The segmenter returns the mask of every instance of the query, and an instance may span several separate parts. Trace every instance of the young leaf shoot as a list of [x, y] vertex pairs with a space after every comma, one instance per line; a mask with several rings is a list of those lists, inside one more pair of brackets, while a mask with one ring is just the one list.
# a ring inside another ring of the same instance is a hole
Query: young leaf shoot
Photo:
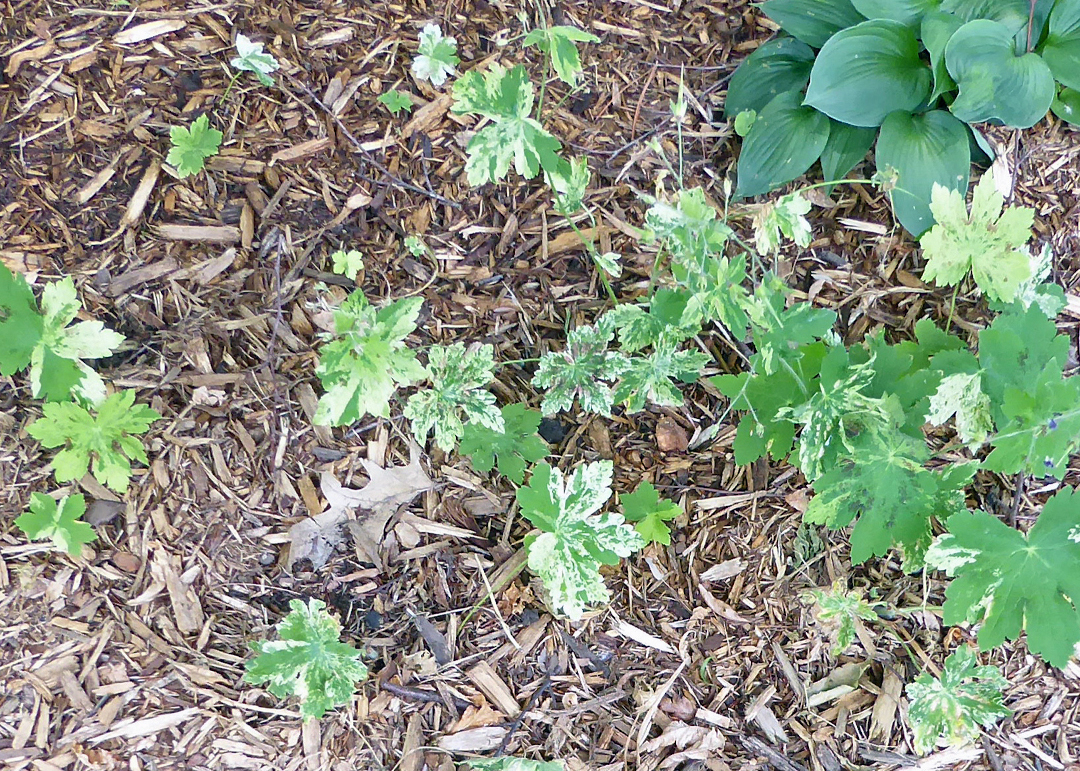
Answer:
[[409, 94], [398, 90], [387, 90], [376, 99], [387, 108], [392, 115], [396, 116], [403, 111], [407, 114], [411, 113], [413, 107], [413, 103]]
[[412, 73], [418, 81], [430, 81], [433, 86], [440, 87], [444, 84], [450, 75], [454, 74], [456, 65], [460, 63], [460, 59], [456, 56], [457, 45], [454, 37], [444, 37], [439, 25], [432, 23], [425, 25], [420, 34], [418, 54], [412, 65]]
[[666, 546], [671, 544], [671, 529], [666, 523], [683, 513], [682, 507], [672, 501], [660, 498], [654, 486], [648, 482], [641, 482], [634, 492], [620, 495], [620, 501], [625, 519], [629, 522], [635, 523], [635, 529], [647, 543], [658, 543]]
[[12, 272], [0, 261], [0, 376], [8, 377], [30, 366], [33, 354], [40, 344], [44, 331], [44, 321], [31, 288], [21, 274]]
[[613, 405], [613, 393], [609, 383], [618, 379], [628, 368], [628, 360], [621, 354], [607, 349], [615, 333], [609, 328], [605, 329], [598, 326], [578, 326], [567, 334], [566, 349], [560, 353], [549, 352], [542, 356], [532, 382], [534, 386], [547, 389], [541, 404], [542, 411], [546, 416], [570, 409], [576, 397], [585, 411], [609, 416]]
[[802, 600], [813, 605], [815, 617], [832, 641], [831, 652], [834, 657], [838, 657], [844, 653], [854, 641], [856, 633], [856, 625], [861, 621], [873, 621], [878, 617], [869, 604], [862, 599], [862, 593], [858, 591], [846, 591], [841, 580], [829, 590], [813, 589], [803, 593]]
[[94, 541], [97, 537], [92, 526], [80, 519], [86, 509], [84, 496], [80, 494], [62, 497], [59, 503], [50, 496], [36, 492], [31, 494], [30, 510], [15, 519], [15, 523], [30, 540], [50, 539], [56, 548], [65, 551], [72, 556], [80, 556], [82, 552], [82, 545]]
[[582, 68], [576, 42], [599, 43], [600, 39], [589, 32], [570, 26], [554, 26], [531, 30], [522, 43], [527, 47], [534, 45], [549, 56], [551, 64], [559, 79], [573, 88], [577, 86], [577, 80]]
[[257, 685], [266, 682], [271, 693], [280, 698], [295, 696], [300, 700], [300, 712], [304, 721], [321, 718], [328, 710], [349, 703], [357, 683], [368, 679], [368, 669], [361, 660], [362, 652], [340, 640], [341, 627], [339, 622], [325, 610], [325, 603], [312, 599], [305, 603], [300, 599], [290, 600], [290, 612], [278, 625], [279, 641], [253, 641], [250, 646], [257, 655], [246, 663], [245, 682]]
[[274, 56], [263, 51], [263, 43], [251, 41], [248, 37], [242, 34], [237, 34], [235, 41], [235, 46], [238, 56], [231, 59], [230, 64], [235, 70], [253, 72], [263, 86], [272, 86], [274, 82], [270, 74], [279, 69], [280, 65]]
[[483, 423], [471, 421], [465, 424], [459, 448], [460, 453], [469, 457], [474, 469], [481, 472], [489, 472], [497, 461], [499, 472], [517, 485], [523, 484], [527, 466], [549, 455], [549, 448], [537, 432], [541, 419], [541, 414], [534, 410], [530, 410], [523, 404], [510, 404], [501, 409], [504, 426], [503, 432], [494, 431]]
[[182, 179], [203, 170], [205, 159], [216, 155], [223, 136], [222, 132], [209, 127], [208, 117], [204, 114], [195, 119], [188, 128], [180, 126], [173, 127], [170, 132], [171, 146], [165, 161], [177, 169], [178, 176]]
[[336, 250], [331, 256], [333, 271], [339, 275], [343, 275], [351, 280], [355, 281], [359, 271], [363, 269], [363, 256], [358, 250]]

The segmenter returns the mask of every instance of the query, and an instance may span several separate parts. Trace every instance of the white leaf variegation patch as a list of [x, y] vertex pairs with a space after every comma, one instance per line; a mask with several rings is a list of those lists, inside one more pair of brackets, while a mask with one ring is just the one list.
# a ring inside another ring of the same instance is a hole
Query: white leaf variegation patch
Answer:
[[245, 681], [252, 684], [267, 683], [271, 693], [280, 698], [295, 696], [300, 700], [301, 716], [305, 721], [323, 716], [328, 710], [348, 703], [355, 690], [355, 683], [368, 679], [368, 670], [361, 660], [362, 652], [339, 640], [341, 629], [340, 623], [325, 610], [325, 603], [313, 599], [305, 603], [298, 599], [290, 602], [291, 611], [278, 626], [279, 641], [255, 641], [250, 645], [257, 655], [246, 664]]
[[597, 514], [612, 494], [613, 465], [609, 460], [580, 465], [568, 478], [544, 462], [535, 468], [528, 486], [518, 489], [517, 498], [523, 515], [543, 533], [526, 538], [526, 549], [529, 568], [541, 578], [550, 596], [553, 609], [573, 620], [579, 619], [590, 604], [607, 602], [609, 594], [599, 570], [602, 564], [615, 565], [619, 560], [644, 547], [644, 539], [618, 513]]
[[419, 45], [418, 54], [412, 65], [411, 69], [415, 78], [420, 81], [428, 80], [436, 87], [442, 86], [453, 72], [460, 60], [456, 55], [457, 45], [454, 37], [444, 37], [439, 24], [429, 23], [422, 30], [419, 36]]
[[975, 446], [981, 445], [993, 429], [990, 398], [983, 392], [981, 373], [959, 373], [944, 377], [935, 393], [931, 396], [928, 421], [935, 425], [942, 425], [955, 415], [957, 434], [965, 444]]
[[509, 756], [503, 756], [494, 758], [474, 758], [467, 761], [469, 767], [476, 771], [565, 771], [565, 766], [562, 761], [545, 762]]
[[272, 86], [274, 82], [270, 74], [279, 69], [280, 65], [274, 56], [263, 51], [263, 44], [251, 40], [243, 34], [238, 34], [235, 41], [235, 45], [238, 56], [230, 61], [231, 66], [238, 71], [248, 71], [253, 73], [264, 86]]
[[614, 398], [610, 383], [619, 378], [628, 367], [628, 360], [622, 354], [608, 350], [608, 345], [614, 337], [614, 329], [595, 326], [578, 326], [568, 333], [566, 347], [561, 353], [550, 352], [542, 356], [532, 382], [535, 386], [547, 389], [541, 405], [544, 414], [551, 415], [563, 410], [569, 410], [577, 397], [583, 410], [610, 416]]

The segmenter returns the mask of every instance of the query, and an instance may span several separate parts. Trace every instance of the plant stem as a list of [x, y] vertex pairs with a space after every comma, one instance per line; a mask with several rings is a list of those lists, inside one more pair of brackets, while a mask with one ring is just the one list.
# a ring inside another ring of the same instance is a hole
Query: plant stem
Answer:
[[1027, 29], [1026, 52], [1031, 52], [1032, 48], [1032, 29], [1034, 20], [1034, 16], [1038, 0], [1029, 0], [1029, 16]]

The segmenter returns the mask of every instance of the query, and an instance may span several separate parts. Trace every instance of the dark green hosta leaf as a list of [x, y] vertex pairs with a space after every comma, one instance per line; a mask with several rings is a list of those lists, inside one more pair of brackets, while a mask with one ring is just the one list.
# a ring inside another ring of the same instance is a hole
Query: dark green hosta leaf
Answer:
[[1007, 639], [1017, 639], [1022, 629], [1027, 634], [1027, 648], [1055, 667], [1065, 668], [1080, 638], [1080, 569], [1080, 499], [1072, 488], [1065, 488], [1046, 503], [1035, 524], [1026, 534], [979, 510], [954, 514], [947, 522], [948, 534], [940, 537], [926, 554], [926, 562], [954, 577], [947, 589], [943, 615], [945, 625], [983, 621], [977, 639], [983, 651], [999, 646]]
[[962, 20], [953, 14], [938, 12], [929, 12], [922, 20], [920, 38], [930, 57], [932, 71], [935, 83], [927, 103], [934, 104], [942, 93], [955, 89], [956, 85], [948, 72], [945, 61], [945, 52], [949, 39], [963, 24]]
[[812, 70], [805, 103], [838, 121], [859, 127], [878, 127], [889, 113], [897, 110], [914, 111], [929, 95], [932, 83], [932, 73], [919, 56], [919, 44], [912, 30], [899, 22], [884, 20], [865, 21], [834, 35], [819, 52]]
[[1074, 90], [1070, 88], [1063, 88], [1055, 99], [1050, 108], [1058, 118], [1070, 124], [1080, 126], [1080, 91]]
[[1041, 51], [1043, 58], [1058, 81], [1074, 91], [1080, 91], [1080, 0], [1058, 0], [1050, 16], [1049, 23], [1049, 34]]
[[[877, 135], [877, 129], [856, 127], [830, 119], [831, 123], [829, 138], [821, 154], [820, 161], [824, 179], [828, 181], [842, 179], [860, 162], [865, 159]], [[825, 190], [831, 193], [831, 186]]]
[[975, 652], [963, 643], [945, 662], [940, 678], [936, 678], [925, 672], [906, 688], [909, 704], [908, 716], [913, 730], [915, 751], [923, 755], [932, 751], [942, 739], [951, 746], [960, 746], [978, 739], [980, 725], [989, 728], [1000, 718], [1011, 716], [1012, 711], [1002, 705], [1002, 691], [1009, 683], [998, 669], [992, 665], [976, 666]]
[[807, 45], [793, 38], [781, 37], [763, 44], [741, 63], [729, 82], [724, 108], [726, 119], [732, 119], [742, 112], [748, 110], [760, 111], [778, 94], [789, 91], [802, 91], [808, 83], [815, 52]]
[[[1028, 21], [1031, 10], [1029, 0], [942, 0], [941, 11], [954, 14], [965, 22], [977, 20], [989, 20], [1001, 23], [1015, 37], [1018, 53], [1026, 43]], [[1040, 38], [1051, 7], [1056, 0], [1036, 0], [1032, 40], [1034, 45]]]
[[896, 218], [913, 235], [918, 237], [934, 224], [930, 203], [934, 183], [956, 190], [966, 191], [970, 164], [970, 149], [966, 127], [957, 118], [945, 111], [933, 111], [918, 115], [897, 111], [888, 116], [882, 125], [876, 149], [876, 159], [879, 172], [894, 168], [898, 173], [897, 187], [889, 193]]
[[941, 5], [941, 0], [851, 0], [854, 7], [868, 19], [884, 19], [896, 21], [914, 27], [918, 25], [926, 13], [936, 10]]
[[850, 0], [768, 0], [760, 7], [766, 16], [781, 25], [784, 30], [796, 38], [815, 48], [821, 48], [830, 37], [842, 30], [864, 21], [864, 17], [856, 10]]
[[785, 92], [775, 97], [764, 107], [744, 141], [738, 163], [738, 180], [736, 196], [748, 197], [765, 193], [804, 174], [820, 156], [829, 138], [830, 124], [827, 116], [810, 107], [804, 106], [802, 95], [797, 92]]
[[1015, 55], [1012, 33], [1001, 23], [985, 20], [976, 20], [966, 24], [954, 33], [946, 48], [946, 65], [951, 76], [958, 85], [960, 92], [950, 108], [955, 116], [968, 123], [998, 120], [1010, 127], [1029, 128], [1045, 116], [1055, 96], [1054, 77], [1046, 62], [1035, 53]]

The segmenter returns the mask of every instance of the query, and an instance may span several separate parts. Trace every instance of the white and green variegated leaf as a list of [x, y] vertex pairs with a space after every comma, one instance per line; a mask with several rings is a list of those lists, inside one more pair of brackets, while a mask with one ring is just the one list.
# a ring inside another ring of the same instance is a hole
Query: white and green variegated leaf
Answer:
[[648, 347], [658, 345], [662, 338], [679, 342], [690, 338], [699, 331], [700, 326], [696, 324], [688, 325], [684, 323], [683, 318], [689, 297], [688, 292], [669, 289], [661, 289], [652, 294], [647, 312], [644, 306], [630, 303], [621, 303], [603, 315], [598, 323], [601, 328], [616, 330], [621, 348], [624, 352], [633, 353]]
[[230, 61], [231, 66], [238, 71], [248, 71], [253, 73], [264, 86], [272, 86], [274, 81], [270, 74], [279, 69], [280, 65], [274, 56], [263, 51], [263, 43], [251, 41], [248, 37], [242, 34], [236, 34], [235, 45], [238, 56]]
[[279, 641], [255, 641], [250, 645], [257, 656], [246, 664], [245, 681], [252, 684], [267, 684], [271, 693], [280, 698], [295, 696], [300, 700], [301, 716], [305, 721], [322, 717], [326, 711], [348, 703], [355, 691], [355, 684], [368, 678], [368, 669], [361, 660], [361, 651], [339, 641], [341, 626], [325, 609], [325, 603], [312, 599], [305, 604], [302, 600], [290, 600], [291, 611], [278, 626]]
[[991, 403], [989, 397], [982, 389], [982, 377], [980, 373], [956, 373], [943, 378], [936, 392], [930, 399], [930, 410], [926, 420], [935, 425], [942, 425], [955, 416], [956, 429], [961, 441], [969, 445], [981, 445], [994, 428], [991, 413]]
[[419, 36], [418, 54], [413, 62], [411, 70], [415, 78], [420, 81], [428, 80], [436, 87], [442, 86], [453, 72], [460, 59], [456, 56], [457, 44], [453, 37], [444, 37], [439, 24], [429, 23], [422, 30]]
[[925, 672], [906, 687], [909, 703], [908, 713], [914, 735], [914, 749], [922, 755], [933, 750], [941, 740], [951, 746], [960, 746], [978, 739], [980, 726], [990, 728], [998, 719], [1010, 716], [1013, 712], [1004, 706], [1001, 692], [1008, 684], [1006, 678], [993, 666], [976, 666], [975, 652], [969, 646], [963, 645], [947, 658], [940, 678], [935, 678]]
[[421, 298], [402, 298], [377, 311], [370, 305], [362, 292], [357, 290], [346, 299], [334, 314], [337, 339], [322, 346], [316, 373], [322, 382], [325, 392], [318, 404], [314, 423], [321, 425], [347, 425], [368, 414], [384, 417], [389, 416], [389, 402], [398, 387], [408, 385], [424, 378], [427, 372], [416, 359], [415, 353], [406, 346], [405, 339], [413, 330], [423, 302]]
[[864, 599], [860, 591], [846, 591], [842, 581], [825, 591], [814, 589], [810, 590], [803, 595], [804, 602], [811, 602], [815, 607], [815, 615], [832, 641], [831, 653], [835, 657], [841, 656], [854, 641], [857, 622], [861, 620], [867, 621], [876, 619], [877, 615]]
[[542, 356], [532, 382], [535, 387], [546, 389], [541, 406], [543, 413], [547, 415], [570, 409], [576, 398], [584, 411], [610, 415], [613, 403], [612, 382], [618, 379], [628, 366], [627, 357], [607, 349], [614, 335], [613, 330], [597, 326], [580, 326], [568, 332], [566, 348], [560, 352], [550, 352]]
[[1014, 299], [1027, 307], [1037, 305], [1048, 318], [1054, 319], [1066, 305], [1063, 289], [1056, 283], [1045, 283], [1053, 267], [1053, 251], [1050, 244], [1046, 243], [1041, 250], [1029, 252], [1030, 277], [1019, 284]]
[[609, 460], [580, 465], [568, 478], [544, 462], [535, 468], [528, 485], [518, 489], [517, 497], [523, 516], [543, 532], [525, 541], [529, 567], [543, 580], [555, 610], [563, 613], [573, 620], [579, 619], [589, 605], [606, 601], [609, 595], [599, 571], [601, 564], [612, 565], [644, 546], [644, 539], [618, 514], [610, 513], [601, 515], [597, 513], [610, 497], [613, 467]]
[[453, 450], [463, 434], [466, 421], [480, 424], [497, 433], [504, 432], [504, 419], [496, 404], [495, 396], [483, 388], [492, 380], [495, 364], [492, 347], [489, 343], [468, 351], [461, 342], [448, 346], [437, 345], [430, 348], [428, 370], [431, 386], [410, 397], [403, 413], [411, 422], [413, 433], [419, 443], [424, 444], [430, 431], [434, 429], [436, 444], [446, 452]]
[[710, 356], [700, 351], [686, 350], [676, 350], [679, 341], [664, 336], [649, 355], [632, 357], [629, 361], [629, 365], [614, 393], [615, 402], [626, 404], [627, 412], [640, 412], [648, 403], [672, 407], [683, 405], [684, 397], [674, 380], [684, 383], [694, 383], [711, 360]]
[[758, 253], [763, 256], [770, 256], [778, 253], [782, 237], [786, 237], [800, 247], [805, 248], [809, 245], [812, 235], [811, 228], [804, 215], [810, 211], [811, 203], [797, 191], [781, 198], [775, 203], [767, 203], [760, 208], [754, 218], [754, 242]]

